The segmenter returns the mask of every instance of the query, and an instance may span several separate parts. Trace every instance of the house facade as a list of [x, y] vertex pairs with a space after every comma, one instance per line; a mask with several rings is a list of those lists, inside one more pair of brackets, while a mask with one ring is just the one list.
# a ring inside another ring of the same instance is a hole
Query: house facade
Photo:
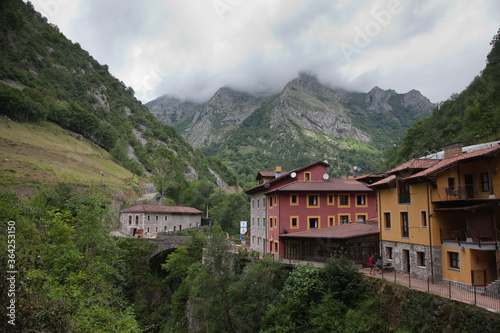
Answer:
[[122, 225], [122, 230], [131, 236], [146, 237], [156, 237], [159, 233], [168, 232], [175, 232], [200, 227], [201, 223], [202, 212], [192, 207], [173, 206], [151, 205], [142, 204], [120, 210], [120, 221]]
[[380, 250], [385, 262], [391, 262], [396, 271], [424, 279], [444, 280], [467, 285], [486, 285], [499, 277], [500, 255], [498, 244], [498, 231], [500, 227], [500, 177], [497, 172], [500, 165], [500, 145], [494, 144], [479, 146], [473, 149], [456, 143], [444, 147], [444, 154], [435, 158], [413, 159], [387, 172], [387, 177], [371, 185], [378, 195], [378, 215], [381, 244]]
[[[284, 173], [276, 174], [274, 178], [245, 191], [251, 196], [252, 204], [252, 234], [251, 238], [262, 236], [258, 240], [260, 247], [254, 247], [261, 252], [271, 253], [280, 258], [305, 258], [322, 260], [326, 258], [327, 247], [332, 248], [334, 243], [322, 248], [319, 244], [311, 245], [311, 238], [302, 234], [309, 232], [324, 234], [327, 239], [334, 239], [332, 229], [326, 234], [327, 229], [358, 222], [365, 223], [369, 220], [376, 218], [376, 200], [375, 193], [364, 183], [351, 179], [329, 179], [327, 172], [328, 163], [319, 161], [307, 166]], [[267, 205], [257, 210], [256, 200], [263, 197]], [[318, 248], [322, 255], [310, 256], [311, 250], [305, 250], [312, 247]], [[297, 246], [298, 242], [307, 241], [309, 245]], [[290, 238], [291, 234], [297, 234], [298, 237]], [[262, 221], [263, 215], [267, 218]]]
[[[258, 185], [245, 192], [250, 196], [251, 218], [249, 227], [250, 233], [250, 249], [252, 249], [263, 254], [267, 253], [267, 198], [265, 193], [269, 187], [266, 183], [279, 177], [282, 175], [281, 167], [276, 167], [274, 171], [259, 171], [256, 178]], [[288, 174], [286, 171], [284, 175]]]

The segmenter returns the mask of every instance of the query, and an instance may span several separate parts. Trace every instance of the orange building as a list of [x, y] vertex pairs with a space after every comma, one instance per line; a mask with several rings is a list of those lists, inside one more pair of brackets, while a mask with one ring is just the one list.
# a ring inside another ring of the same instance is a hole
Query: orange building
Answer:
[[500, 177], [497, 172], [500, 167], [500, 145], [493, 143], [462, 148], [461, 142], [444, 147], [443, 155], [411, 160], [387, 172], [387, 177], [369, 186], [377, 191], [378, 199], [378, 214], [381, 246], [380, 250], [386, 263], [390, 262], [398, 272], [407, 273], [419, 278], [431, 278], [438, 281], [445, 280], [467, 285], [486, 285], [499, 278], [500, 256], [498, 239], [500, 224]]

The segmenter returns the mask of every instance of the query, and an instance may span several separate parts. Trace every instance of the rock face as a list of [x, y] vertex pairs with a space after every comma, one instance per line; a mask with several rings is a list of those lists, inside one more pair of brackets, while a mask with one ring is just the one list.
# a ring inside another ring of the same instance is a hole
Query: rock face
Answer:
[[279, 122], [286, 118], [293, 121], [303, 128], [324, 133], [330, 136], [350, 138], [356, 141], [370, 141], [370, 137], [360, 129], [353, 124], [352, 119], [345, 113], [345, 108], [339, 101], [347, 95], [344, 91], [332, 89], [320, 84], [316, 78], [309, 75], [301, 75], [300, 77], [288, 83], [282, 92], [279, 97], [279, 101], [273, 110], [273, 116], [271, 122], [271, 126], [277, 126]]

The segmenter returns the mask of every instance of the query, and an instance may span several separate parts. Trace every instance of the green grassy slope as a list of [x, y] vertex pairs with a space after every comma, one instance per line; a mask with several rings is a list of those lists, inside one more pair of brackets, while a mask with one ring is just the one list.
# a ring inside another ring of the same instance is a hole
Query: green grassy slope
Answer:
[[102, 177], [103, 183], [121, 185], [131, 185], [133, 173], [117, 164], [109, 153], [95, 144], [70, 131], [66, 130], [55, 124], [45, 121], [41, 123], [21, 123], [9, 120], [5, 117], [0, 117], [0, 176], [3, 185], [12, 184], [28, 181], [35, 181], [45, 183], [64, 181], [79, 184], [100, 183]]

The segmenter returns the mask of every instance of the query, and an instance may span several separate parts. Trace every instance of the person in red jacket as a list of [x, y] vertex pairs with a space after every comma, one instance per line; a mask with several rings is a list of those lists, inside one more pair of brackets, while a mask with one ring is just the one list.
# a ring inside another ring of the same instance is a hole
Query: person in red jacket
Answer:
[[370, 268], [370, 275], [376, 275], [373, 272], [374, 266], [375, 262], [374, 264], [375, 258], [375, 254], [371, 254], [373, 255], [368, 259], [367, 264]]

